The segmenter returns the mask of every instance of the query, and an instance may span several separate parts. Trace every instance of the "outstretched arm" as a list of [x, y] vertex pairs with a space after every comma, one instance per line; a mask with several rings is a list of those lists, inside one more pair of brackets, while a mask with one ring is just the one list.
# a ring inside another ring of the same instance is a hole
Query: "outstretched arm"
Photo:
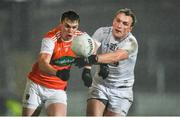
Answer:
[[112, 63], [117, 62], [121, 60], [127, 59], [128, 57], [128, 52], [126, 50], [120, 49], [118, 50], [117, 50], [111, 53], [98, 54], [97, 57], [97, 62], [100, 63]]

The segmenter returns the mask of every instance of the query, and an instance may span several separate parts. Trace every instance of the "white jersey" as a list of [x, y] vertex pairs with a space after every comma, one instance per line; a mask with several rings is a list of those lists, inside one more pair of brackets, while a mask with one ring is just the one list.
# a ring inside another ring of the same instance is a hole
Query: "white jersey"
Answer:
[[96, 73], [93, 81], [94, 86], [96, 83], [104, 85], [108, 87], [119, 87], [123, 86], [132, 87], [134, 83], [134, 69], [136, 61], [138, 50], [138, 44], [135, 37], [130, 32], [124, 39], [120, 40], [115, 40], [112, 34], [112, 27], [101, 27], [93, 34], [92, 38], [96, 40], [99, 44], [100, 46], [98, 50], [98, 53], [107, 53], [115, 51], [119, 49], [123, 49], [127, 51], [129, 55], [128, 54], [128, 59], [122, 60], [118, 62], [112, 64], [108, 64], [109, 68], [109, 72], [110, 70], [108, 77], [105, 79], [102, 78], [98, 75], [99, 71], [99, 66], [96, 68], [98, 69]]

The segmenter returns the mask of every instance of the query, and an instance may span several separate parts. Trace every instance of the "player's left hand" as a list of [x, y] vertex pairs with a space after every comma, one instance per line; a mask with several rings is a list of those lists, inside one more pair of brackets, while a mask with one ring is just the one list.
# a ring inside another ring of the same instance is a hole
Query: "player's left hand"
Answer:
[[82, 79], [84, 83], [84, 84], [86, 87], [90, 87], [92, 83], [92, 81], [91, 70], [87, 68], [84, 68], [82, 74]]

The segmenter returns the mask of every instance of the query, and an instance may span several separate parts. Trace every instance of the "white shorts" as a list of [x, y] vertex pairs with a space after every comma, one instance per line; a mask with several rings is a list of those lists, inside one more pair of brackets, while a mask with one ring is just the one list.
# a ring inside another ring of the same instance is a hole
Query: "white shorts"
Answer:
[[129, 109], [132, 104], [133, 100], [133, 94], [132, 87], [128, 88], [117, 88], [112, 87], [110, 88], [102, 86], [104, 85], [99, 85], [100, 84], [96, 85], [93, 85], [89, 90], [88, 99], [98, 99], [107, 100], [107, 105], [106, 105], [108, 110], [115, 113], [120, 113], [124, 115], [125, 117], [127, 114]]
[[27, 78], [27, 82], [25, 90], [23, 97], [23, 107], [36, 109], [36, 108], [44, 103], [46, 108], [49, 107], [47, 106], [53, 103], [62, 103], [66, 105], [67, 105], [67, 96], [66, 92], [62, 90], [50, 89], [35, 83], [32, 81], [28, 79]]

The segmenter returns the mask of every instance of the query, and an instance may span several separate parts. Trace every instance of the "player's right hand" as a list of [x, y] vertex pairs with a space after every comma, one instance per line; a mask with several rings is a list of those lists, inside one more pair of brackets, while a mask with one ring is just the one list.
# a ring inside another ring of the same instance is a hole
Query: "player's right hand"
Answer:
[[87, 64], [84, 59], [86, 58], [80, 57], [77, 58], [76, 57], [73, 63], [74, 65], [80, 68], [84, 67], [86, 64], [87, 66]]
[[70, 77], [70, 70], [66, 69], [61, 69], [63, 70], [59, 70], [56, 72], [56, 76], [62, 80], [64, 81], [68, 81]]
[[84, 83], [84, 84], [86, 87], [90, 87], [92, 83], [92, 81], [91, 70], [87, 68], [84, 68], [82, 74], [82, 79]]
[[90, 56], [86, 58], [87, 57], [82, 57], [76, 58], [74, 62], [75, 66], [78, 66], [79, 68], [83, 67], [87, 65], [90, 65], [97, 64], [97, 55], [92, 55]]

